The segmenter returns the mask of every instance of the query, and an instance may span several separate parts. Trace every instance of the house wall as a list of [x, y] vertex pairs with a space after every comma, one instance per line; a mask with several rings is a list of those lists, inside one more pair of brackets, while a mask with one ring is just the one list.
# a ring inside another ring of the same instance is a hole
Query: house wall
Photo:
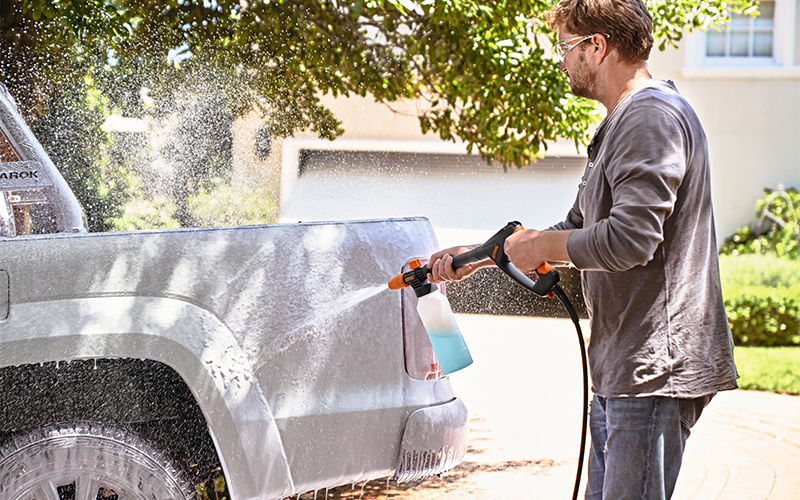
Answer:
[[278, 202], [281, 169], [282, 141], [274, 139], [271, 143], [271, 154], [265, 159], [259, 159], [256, 150], [256, 138], [258, 131], [263, 125], [263, 120], [258, 112], [253, 111], [235, 120], [232, 129], [233, 142], [232, 147], [232, 177], [234, 182], [246, 184], [253, 183], [270, 186], [274, 186], [272, 194], [276, 203]]
[[[328, 95], [321, 98], [321, 102], [335, 113], [336, 117], [342, 121], [345, 132], [342, 138], [365, 138], [407, 140], [435, 140], [439, 138], [433, 133], [422, 134], [420, 129], [419, 122], [416, 116], [418, 104], [412, 101], [405, 101], [386, 104], [376, 103], [372, 97], [353, 96], [348, 98], [334, 98]], [[307, 132], [296, 135], [300, 137], [310, 137], [312, 133]]]
[[730, 70], [696, 69], [689, 64], [691, 43], [682, 43], [681, 48], [651, 53], [649, 68], [654, 78], [671, 79], [694, 108], [700, 118], [708, 137], [712, 176], [712, 192], [715, 208], [718, 241], [723, 239], [754, 218], [756, 201], [762, 196], [763, 188], [792, 187], [800, 188], [800, 135], [797, 130], [797, 118], [800, 114], [800, 73], [793, 69], [766, 71], [754, 69]]
[[[800, 66], [800, 36], [795, 35], [795, 39], [793, 64], [796, 66]], [[796, 6], [795, 13], [795, 20], [794, 27], [800, 27], [800, 9]]]

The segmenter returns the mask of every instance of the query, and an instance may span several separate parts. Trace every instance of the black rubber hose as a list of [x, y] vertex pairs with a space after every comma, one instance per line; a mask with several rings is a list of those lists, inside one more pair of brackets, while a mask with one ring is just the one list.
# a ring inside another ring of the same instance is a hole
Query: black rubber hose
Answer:
[[583, 380], [583, 391], [582, 424], [581, 431], [579, 455], [572, 499], [577, 500], [579, 490], [585, 450], [588, 411], [589, 407], [588, 396], [588, 365], [585, 345], [577, 313], [563, 290], [560, 286], [556, 285], [551, 289], [554, 293], [564, 305], [568, 312], [575, 326], [580, 347], [582, 364]]

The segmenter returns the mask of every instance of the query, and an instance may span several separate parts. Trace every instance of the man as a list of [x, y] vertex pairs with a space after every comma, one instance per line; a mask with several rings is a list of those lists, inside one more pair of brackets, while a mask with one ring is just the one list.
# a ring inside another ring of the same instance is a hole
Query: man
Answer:
[[[608, 111], [587, 149], [588, 161], [575, 202], [565, 220], [544, 231], [524, 230], [507, 239], [505, 249], [512, 262], [523, 271], [533, 271], [544, 261], [570, 263], [581, 270], [584, 293], [591, 320], [591, 338], [588, 349], [594, 395], [590, 414], [591, 442], [586, 499], [669, 498], [674, 490], [689, 430], [715, 392], [737, 388], [731, 338], [721, 296], [713, 214], [711, 205], [707, 140], [696, 114], [671, 83], [652, 79], [646, 65], [652, 45], [652, 20], [641, 0], [562, 0], [547, 17], [551, 26], [558, 31], [561, 68], [568, 76], [573, 94], [599, 101]], [[471, 247], [454, 247], [431, 255], [432, 282], [460, 280], [490, 261], [452, 270], [452, 256]]]

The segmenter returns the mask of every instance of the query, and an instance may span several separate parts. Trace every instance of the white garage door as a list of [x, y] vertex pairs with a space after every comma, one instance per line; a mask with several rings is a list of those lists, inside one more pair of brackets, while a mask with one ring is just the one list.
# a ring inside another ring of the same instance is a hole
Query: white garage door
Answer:
[[572, 204], [586, 160], [580, 157], [548, 157], [531, 166], [522, 168], [488, 165], [484, 160], [472, 155], [331, 151], [302, 151], [300, 162], [300, 177], [285, 206], [282, 215], [282, 221], [342, 220], [373, 218], [424, 216], [430, 219], [436, 230], [442, 245], [476, 242], [490, 235], [510, 220], [519, 220], [527, 227], [541, 228], [563, 219]]

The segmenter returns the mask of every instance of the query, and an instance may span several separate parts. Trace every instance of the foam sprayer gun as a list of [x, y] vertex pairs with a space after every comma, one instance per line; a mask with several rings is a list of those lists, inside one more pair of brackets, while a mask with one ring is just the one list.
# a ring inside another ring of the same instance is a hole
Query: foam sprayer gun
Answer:
[[[525, 288], [540, 296], [552, 296], [552, 289], [559, 281], [559, 273], [547, 263], [543, 263], [534, 273], [537, 277], [535, 281], [521, 271], [511, 263], [504, 251], [505, 240], [511, 235], [524, 228], [519, 221], [512, 221], [481, 245], [467, 252], [454, 256], [452, 266], [456, 269], [471, 263], [488, 259], [492, 260], [497, 266], [518, 283]], [[395, 290], [410, 286], [416, 290], [429, 285], [427, 275], [431, 272], [427, 266], [423, 266], [417, 261], [413, 261], [411, 265], [412, 269], [389, 280], [389, 288]]]
[[[575, 326], [581, 353], [583, 376], [583, 395], [582, 420], [579, 455], [572, 499], [577, 499], [579, 490], [581, 473], [585, 450], [588, 402], [588, 369], [584, 342], [577, 314], [565, 293], [558, 284], [560, 277], [557, 271], [546, 262], [537, 268], [534, 273], [536, 280], [532, 279], [512, 264], [504, 251], [504, 243], [509, 236], [523, 229], [521, 223], [512, 221], [481, 245], [467, 252], [454, 256], [452, 266], [456, 269], [471, 263], [490, 259], [503, 271], [520, 285], [539, 296], [558, 297], [566, 308]], [[417, 310], [430, 338], [433, 349], [443, 373], [447, 374], [465, 367], [472, 363], [472, 359], [455, 320], [455, 317], [445, 297], [437, 291], [437, 286], [428, 281], [429, 267], [424, 267], [418, 259], [409, 263], [411, 269], [392, 278], [389, 282], [389, 288], [395, 290], [411, 286], [418, 298]]]
[[[417, 297], [417, 311], [427, 332], [440, 367], [443, 373], [448, 374], [464, 368], [472, 363], [472, 359], [448, 301], [438, 290], [438, 286], [428, 281], [429, 268], [417, 259], [409, 263], [411, 270], [393, 277], [388, 283], [389, 288], [395, 290], [411, 286]], [[512, 264], [504, 251], [504, 243], [508, 237], [523, 228], [519, 222], [513, 220], [483, 244], [467, 252], [457, 255], [453, 259], [453, 268], [457, 269], [471, 263], [490, 259], [501, 269], [521, 285], [540, 296], [548, 296], [559, 281], [558, 272], [545, 262], [535, 272], [537, 278], [535, 282]]]

